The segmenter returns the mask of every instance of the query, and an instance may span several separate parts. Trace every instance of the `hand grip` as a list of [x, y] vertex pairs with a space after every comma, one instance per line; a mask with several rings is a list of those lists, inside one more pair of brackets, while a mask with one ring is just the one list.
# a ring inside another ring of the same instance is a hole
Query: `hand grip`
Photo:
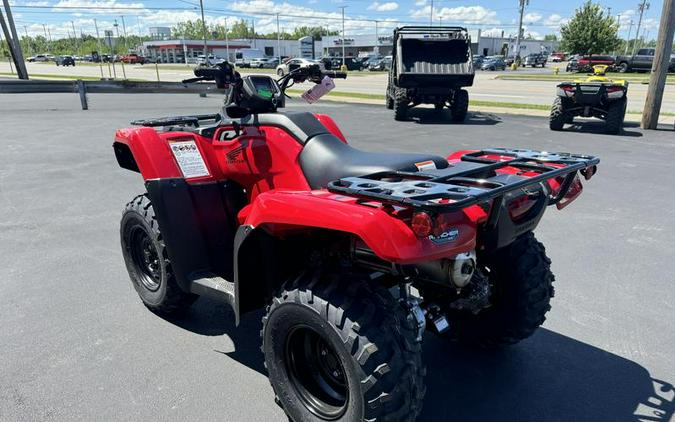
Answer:
[[347, 74], [346, 72], [328, 71], [323, 71], [322, 74], [323, 76], [327, 76], [334, 79], [340, 78], [341, 79], [345, 79], [347, 78]]

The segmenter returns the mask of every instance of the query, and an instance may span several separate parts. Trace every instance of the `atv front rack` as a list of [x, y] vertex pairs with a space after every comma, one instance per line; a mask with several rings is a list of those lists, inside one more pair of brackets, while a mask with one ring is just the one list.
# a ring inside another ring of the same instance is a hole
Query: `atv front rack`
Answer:
[[[332, 192], [387, 204], [403, 206], [435, 213], [456, 211], [491, 200], [495, 200], [492, 209], [498, 209], [505, 194], [540, 183], [553, 178], [564, 177], [557, 193], [549, 198], [549, 205], [559, 203], [568, 192], [578, 172], [590, 179], [600, 159], [593, 156], [565, 153], [552, 153], [529, 150], [495, 148], [481, 150], [463, 155], [457, 165], [442, 169], [427, 170], [419, 172], [389, 171], [376, 173], [360, 177], [350, 177], [339, 179], [328, 184], [328, 190]], [[534, 176], [512, 177], [505, 181], [497, 177], [494, 171], [506, 167], [516, 168], [524, 172], [540, 173]], [[513, 157], [507, 160], [493, 159], [486, 156]]]

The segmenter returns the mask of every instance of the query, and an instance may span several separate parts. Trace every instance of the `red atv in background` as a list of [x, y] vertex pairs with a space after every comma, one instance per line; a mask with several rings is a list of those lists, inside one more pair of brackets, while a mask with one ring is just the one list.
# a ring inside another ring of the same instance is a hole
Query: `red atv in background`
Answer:
[[279, 404], [293, 421], [416, 420], [425, 392], [421, 342], [426, 329], [463, 343], [484, 346], [512, 344], [530, 336], [543, 323], [553, 291], [550, 261], [532, 232], [549, 204], [562, 208], [581, 194], [580, 174], [589, 180], [600, 159], [590, 156], [497, 148], [456, 152], [446, 157], [423, 154], [364, 152], [351, 147], [331, 117], [307, 112], [276, 112], [284, 103], [284, 91], [291, 83], [310, 81], [320, 84], [333, 84], [328, 77], [345, 77], [338, 72], [322, 72], [318, 66], [298, 68], [277, 81], [263, 75], [239, 76], [228, 62], [212, 68], [196, 68], [196, 78], [184, 82], [215, 80], [219, 88], [229, 88], [225, 108], [218, 114], [136, 121], [137, 127], [117, 130], [113, 149], [121, 167], [141, 173], [147, 191], [128, 202], [121, 221], [122, 250], [130, 278], [144, 305], [160, 315], [184, 311], [201, 295], [210, 295], [232, 306], [238, 324], [241, 315], [264, 307], [262, 346], [266, 367]]

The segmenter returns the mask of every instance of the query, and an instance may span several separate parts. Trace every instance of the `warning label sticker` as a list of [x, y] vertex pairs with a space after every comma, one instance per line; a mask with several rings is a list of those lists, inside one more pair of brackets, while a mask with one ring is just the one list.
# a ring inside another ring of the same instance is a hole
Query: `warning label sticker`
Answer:
[[169, 145], [183, 175], [186, 179], [190, 178], [201, 177], [210, 175], [200, 152], [194, 140], [185, 141], [170, 142]]
[[415, 165], [420, 173], [426, 170], [432, 170], [437, 169], [436, 165], [434, 161], [428, 160], [430, 161], [426, 161], [415, 163]]

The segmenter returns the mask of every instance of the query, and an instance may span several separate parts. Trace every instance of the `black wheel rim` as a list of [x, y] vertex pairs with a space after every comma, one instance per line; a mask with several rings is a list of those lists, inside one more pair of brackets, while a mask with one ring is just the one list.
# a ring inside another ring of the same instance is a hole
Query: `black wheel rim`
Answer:
[[287, 337], [285, 351], [285, 361], [290, 381], [305, 407], [316, 416], [324, 420], [334, 420], [344, 415], [349, 399], [349, 394], [346, 375], [342, 362], [332, 346], [315, 330], [307, 326], [294, 327]]
[[161, 279], [161, 272], [159, 256], [158, 252], [152, 240], [147, 231], [137, 225], [132, 230], [129, 237], [129, 242], [128, 246], [130, 254], [137, 269], [141, 283], [147, 289], [154, 292], [160, 287]]

